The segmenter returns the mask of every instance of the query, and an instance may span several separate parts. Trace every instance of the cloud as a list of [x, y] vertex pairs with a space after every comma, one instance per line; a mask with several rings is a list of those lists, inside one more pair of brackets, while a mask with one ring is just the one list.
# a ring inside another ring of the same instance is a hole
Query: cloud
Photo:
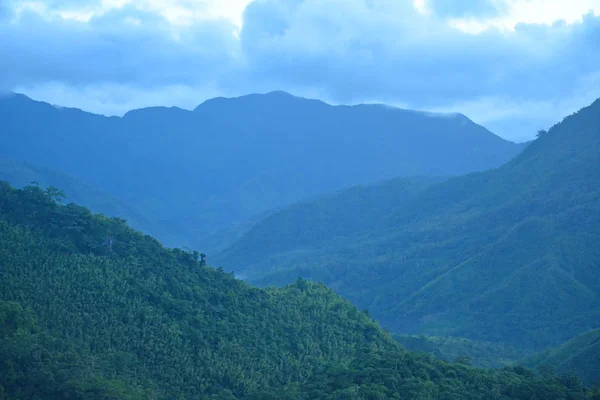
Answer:
[[[422, 16], [405, 2], [390, 2], [340, 1], [327, 8], [317, 0], [292, 1], [285, 8], [280, 1], [263, 1], [250, 5], [246, 11], [242, 39], [244, 51], [250, 60], [251, 79], [271, 82], [271, 86], [288, 85], [299, 89], [320, 87], [326, 98], [348, 103], [375, 100], [425, 109], [455, 109], [455, 105], [482, 102], [482, 107], [470, 107], [478, 112], [474, 119], [492, 122], [499, 127], [496, 111], [483, 105], [492, 103], [507, 108], [503, 114], [506, 120], [517, 120], [517, 115], [509, 112], [511, 104], [545, 104], [532, 110], [529, 116], [535, 126], [558, 120], [565, 114], [575, 110], [565, 105], [583, 106], [589, 97], [581, 94], [587, 80], [600, 70], [600, 18], [591, 13], [574, 23], [557, 22], [551, 25], [519, 24], [512, 31], [489, 29], [475, 35], [457, 29], [437, 15]], [[516, 139], [531, 137], [535, 131], [515, 131], [513, 123], [503, 134]], [[538, 109], [557, 110], [557, 115], [535, 115]], [[600, 96], [600, 90], [595, 89], [595, 96]], [[264, 29], [275, 25], [277, 30]]]
[[125, 7], [110, 11], [85, 23], [60, 18], [46, 19], [31, 11], [21, 15], [18, 23], [0, 25], [0, 53], [4, 55], [2, 62], [3, 71], [8, 71], [1, 78], [10, 86], [58, 81], [75, 85], [107, 82], [145, 86], [156, 85], [186, 84], [214, 80], [226, 73], [226, 66], [231, 65], [232, 53], [236, 52], [237, 42], [231, 33], [234, 29], [233, 24], [213, 20], [175, 30], [162, 16], [132, 8]]
[[507, 11], [508, 5], [504, 0], [482, 0], [476, 1], [454, 0], [428, 0], [426, 3], [426, 7], [437, 15], [456, 18], [490, 16], [496, 16]]
[[[156, 103], [175, 104], [190, 108], [210, 95], [229, 95], [280, 89], [307, 96], [316, 96], [335, 103], [382, 102], [420, 109], [460, 111], [495, 128], [506, 137], [524, 139], [600, 94], [596, 78], [600, 72], [600, 17], [592, 12], [584, 15], [591, 0], [571, 0], [569, 22], [554, 21], [564, 10], [556, 3], [544, 0], [543, 19], [530, 6], [540, 0], [428, 0], [424, 2], [426, 13], [411, 0], [254, 0], [242, 11], [249, 0], [205, 1], [175, 0], [91, 0], [86, 3], [54, 0], [41, 10], [31, 0], [11, 23], [0, 23], [0, 68], [0, 87], [18, 89], [56, 103], [78, 99], [82, 108], [121, 115], [128, 108]], [[460, 24], [474, 23], [479, 27], [477, 35], [460, 28]], [[541, 23], [517, 23], [521, 20]]]
[[[437, 18], [424, 18], [401, 2], [381, 1], [370, 7], [363, 1], [340, 1], [332, 7], [323, 7], [318, 0], [293, 1], [292, 10], [282, 11], [281, 1], [263, 1], [247, 8], [242, 36], [243, 49], [251, 62], [253, 76], [280, 82], [288, 82], [303, 86], [325, 85], [332, 97], [351, 101], [367, 98], [395, 99], [425, 107], [437, 107], [444, 103], [470, 98], [494, 95], [546, 97], [552, 95], [555, 89], [566, 91], [587, 74], [598, 70], [599, 52], [593, 52], [598, 46], [599, 18], [589, 14], [582, 23], [568, 25], [560, 23], [550, 26], [518, 26], [514, 32], [487, 31], [477, 35], [467, 34], [450, 26]], [[274, 34], [264, 27], [279, 26]], [[547, 85], [549, 77], [554, 85]]]

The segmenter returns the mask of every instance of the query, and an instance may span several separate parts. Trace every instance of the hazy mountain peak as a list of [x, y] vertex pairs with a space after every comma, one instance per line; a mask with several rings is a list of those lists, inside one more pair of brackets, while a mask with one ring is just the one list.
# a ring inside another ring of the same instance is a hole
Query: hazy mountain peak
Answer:
[[291, 104], [299, 106], [308, 103], [331, 106], [329, 104], [317, 99], [310, 99], [297, 96], [284, 91], [277, 90], [265, 93], [255, 93], [232, 97], [219, 97], [208, 99], [196, 107], [194, 111], [200, 111], [204, 109], [215, 107], [221, 107], [229, 104], [233, 104], [237, 105], [242, 104], [247, 105], [266, 106], [280, 106], [283, 104]]
[[190, 111], [176, 106], [152, 106], [143, 108], [131, 110], [124, 114], [122, 118], [124, 119], [135, 118], [152, 118], [158, 116], [175, 116], [182, 115], [190, 113]]
[[272, 97], [278, 97], [297, 98], [301, 98], [290, 93], [282, 90], [276, 90], [265, 93], [265, 96]]
[[36, 101], [23, 94], [10, 91], [0, 91], [0, 101], [27, 101], [34, 102]]
[[18, 94], [11, 91], [1, 90], [0, 91], [0, 99], [10, 98], [18, 95]]

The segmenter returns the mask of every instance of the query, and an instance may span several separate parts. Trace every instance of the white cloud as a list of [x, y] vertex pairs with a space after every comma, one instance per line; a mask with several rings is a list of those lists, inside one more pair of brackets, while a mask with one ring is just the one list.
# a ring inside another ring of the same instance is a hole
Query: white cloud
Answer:
[[506, 8], [506, 12], [499, 15], [495, 15], [488, 17], [484, 16], [452, 19], [450, 23], [466, 32], [475, 33], [479, 33], [485, 30], [494, 28], [504, 30], [513, 30], [520, 24], [543, 24], [550, 25], [558, 21], [564, 21], [568, 23], [581, 22], [584, 15], [590, 12], [600, 15], [600, 0], [502, 0], [505, 4]]
[[173, 24], [178, 25], [189, 25], [201, 20], [212, 19], [226, 19], [241, 29], [243, 9], [253, 0], [94, 0], [90, 1], [56, 0], [15, 0], [15, 7], [18, 15], [28, 11], [32, 11], [45, 18], [50, 18], [58, 16], [64, 19], [86, 22], [92, 18], [101, 16], [113, 10], [120, 9], [126, 6], [146, 12], [152, 12], [160, 15]]
[[[570, 23], [581, 20], [582, 16], [591, 11], [600, 16], [600, 0], [478, 0], [474, 1], [458, 0], [412, 0], [413, 7], [423, 14], [429, 14], [437, 10], [451, 17], [451, 23], [466, 30], [478, 32], [490, 28], [513, 29], [518, 23], [537, 24], [552, 24], [560, 19]], [[95, 16], [101, 15], [111, 10], [121, 8], [127, 5], [146, 11], [156, 12], [175, 24], [189, 24], [202, 19], [227, 19], [233, 22], [236, 26], [241, 27], [243, 23], [242, 14], [247, 5], [254, 1], [265, 1], [263, 0], [90, 0], [85, 1], [63, 0], [14, 0], [17, 11], [30, 10], [46, 16], [55, 14], [67, 19], [86, 21]], [[325, 0], [321, 2], [324, 7], [335, 7], [340, 3], [336, 0]], [[374, 0], [370, 3], [390, 3], [386, 0]], [[402, 4], [404, 0], [399, 0], [394, 3]], [[462, 14], [464, 18], [455, 18]], [[343, 0], [347, 3], [354, 0]]]

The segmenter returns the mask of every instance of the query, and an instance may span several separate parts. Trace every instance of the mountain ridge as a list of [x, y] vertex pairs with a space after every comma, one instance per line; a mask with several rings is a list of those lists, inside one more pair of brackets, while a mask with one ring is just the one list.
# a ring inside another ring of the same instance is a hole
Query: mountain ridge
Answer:
[[165, 226], [184, 241], [170, 241], [169, 236], [159, 232], [158, 237], [167, 244], [197, 248], [208, 254], [216, 254], [221, 248], [207, 248], [209, 243], [215, 243], [208, 232], [219, 231], [233, 224], [240, 226], [256, 215], [334, 190], [401, 176], [450, 176], [500, 165], [520, 152], [524, 146], [504, 140], [469, 120], [431, 118], [417, 113], [398, 110], [391, 112], [381, 106], [331, 106], [318, 100], [302, 99], [288, 94], [272, 93], [208, 100], [192, 111], [175, 108], [158, 107], [134, 110], [121, 117], [105, 117], [74, 109], [62, 109], [18, 95], [0, 99], [0, 119], [3, 123], [0, 138], [0, 157], [30, 162], [74, 176], [126, 203]]
[[575, 374], [588, 384], [600, 385], [600, 373], [598, 367], [600, 364], [600, 329], [596, 329], [582, 334], [566, 342], [555, 348], [527, 357], [519, 362], [523, 365], [544, 371], [560, 374]]
[[[512, 160], [499, 168], [452, 178], [426, 188], [407, 203], [389, 207], [384, 218], [363, 230], [346, 232], [339, 237], [301, 251], [294, 243], [294, 232], [319, 230], [319, 226], [286, 223], [301, 212], [298, 206], [289, 207], [262, 221], [216, 258], [219, 265], [235, 265], [255, 283], [262, 285], [280, 284], [298, 276], [323, 281], [361, 308], [366, 308], [387, 327], [398, 333], [464, 337], [474, 340], [501, 342], [531, 351], [558, 344], [584, 331], [599, 327], [593, 323], [600, 320], [600, 282], [594, 264], [600, 257], [594, 243], [600, 240], [600, 196], [599, 187], [600, 163], [600, 100], [553, 126]], [[330, 209], [349, 210], [349, 196], [329, 205]], [[287, 245], [276, 245], [281, 238], [288, 238]]]

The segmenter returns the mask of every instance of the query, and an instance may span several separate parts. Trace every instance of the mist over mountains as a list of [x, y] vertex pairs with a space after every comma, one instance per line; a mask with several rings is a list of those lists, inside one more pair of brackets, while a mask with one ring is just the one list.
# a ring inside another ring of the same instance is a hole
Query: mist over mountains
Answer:
[[600, 400], [600, 0], [0, 0], [0, 400]]
[[206, 101], [190, 112], [179, 108], [156, 107], [130, 111], [121, 118], [95, 115], [77, 109], [57, 107], [16, 94], [0, 97], [0, 118], [2, 122], [0, 141], [0, 157], [28, 162], [73, 176], [131, 206], [159, 227], [151, 232], [166, 244], [192, 247], [213, 254], [239, 235], [247, 221], [262, 213], [311, 197], [356, 184], [369, 183], [401, 176], [452, 176], [499, 166], [519, 153], [525, 145], [503, 140], [460, 114], [441, 115], [397, 109], [381, 105], [331, 106], [319, 101], [295, 97], [282, 91], [262, 95], [250, 95], [232, 99], [218, 98]]

